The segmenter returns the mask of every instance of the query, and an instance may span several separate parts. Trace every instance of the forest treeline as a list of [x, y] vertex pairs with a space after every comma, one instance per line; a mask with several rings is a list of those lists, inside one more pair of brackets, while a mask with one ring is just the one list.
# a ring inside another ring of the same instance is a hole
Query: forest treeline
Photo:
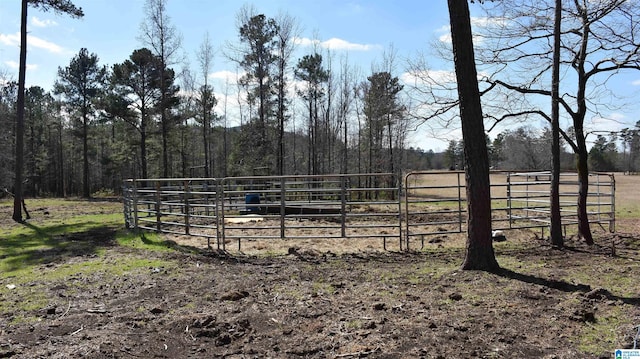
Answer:
[[[245, 7], [238, 14], [238, 41], [228, 49], [228, 58], [236, 63], [239, 76], [234, 91], [237, 95], [217, 98], [208, 77], [213, 63], [213, 48], [207, 35], [196, 55], [198, 66], [187, 68], [178, 61], [179, 38], [160, 2], [148, 2], [142, 29], [143, 45], [117, 64], [101, 64], [98, 55], [82, 47], [67, 66], [58, 68], [57, 78], [50, 91], [38, 86], [28, 88], [25, 95], [24, 170], [24, 193], [29, 196], [91, 196], [97, 192], [118, 193], [125, 178], [192, 177], [216, 177], [254, 175], [353, 173], [389, 172], [399, 174], [411, 170], [440, 169], [463, 169], [463, 143], [452, 140], [445, 152], [437, 153], [407, 146], [409, 133], [417, 124], [404, 94], [404, 86], [393, 70], [393, 55], [387, 58], [366, 76], [362, 76], [342, 58], [337, 65], [331, 55], [316, 48], [299, 58], [293, 58], [296, 30], [295, 20], [287, 16], [271, 18]], [[550, 166], [551, 130], [521, 127], [514, 130], [506, 130], [486, 140], [493, 169], [523, 170], [548, 170]], [[599, 135], [590, 151], [590, 168], [601, 171], [636, 171], [640, 165], [640, 125], [639, 121], [636, 127], [613, 133]], [[14, 178], [17, 83], [4, 74], [0, 81], [0, 185], [10, 189]], [[566, 171], [575, 169], [573, 154], [563, 149], [562, 166]]]
[[[29, 87], [26, 93], [25, 142], [25, 193], [30, 196], [58, 196], [83, 195], [83, 140], [86, 132], [89, 169], [90, 192], [118, 193], [123, 179], [163, 177], [161, 124], [154, 106], [149, 106], [144, 132], [140, 131], [139, 113], [129, 118], [119, 118], [98, 105], [107, 98], [111, 101], [126, 101], [111, 92], [98, 100], [85, 129], [81, 114], [69, 111], [59, 95], [37, 87]], [[316, 174], [339, 173], [346, 167], [346, 173], [390, 170], [389, 157], [393, 152], [396, 171], [462, 169], [464, 156], [462, 141], [451, 140], [447, 149], [442, 152], [411, 147], [405, 148], [403, 141], [397, 141], [391, 152], [384, 144], [390, 135], [383, 131], [377, 139], [371, 132], [371, 121], [366, 115], [361, 118], [361, 128], [347, 132], [347, 147], [338, 135], [328, 136], [326, 124], [318, 124], [315, 140], [311, 137], [309, 128], [284, 132], [284, 174]], [[176, 96], [176, 108], [170, 112], [174, 120], [168, 132], [168, 172], [170, 177], [205, 177], [205, 136], [207, 141], [210, 177], [276, 174], [277, 156], [276, 140], [277, 126], [270, 124], [265, 127], [267, 139], [260, 152], [253, 141], [257, 129], [254, 120], [240, 126], [225, 127], [222, 116], [214, 112], [206, 136], [203, 122], [187, 107], [191, 98]], [[499, 133], [493, 140], [487, 137], [491, 168], [509, 170], [548, 170], [550, 166], [551, 130], [520, 127]], [[599, 136], [590, 150], [590, 162], [592, 170], [637, 172], [640, 167], [640, 122], [635, 128]], [[0, 186], [11, 188], [13, 176], [16, 83], [8, 82], [1, 86], [0, 103]], [[575, 169], [574, 155], [562, 148], [562, 169], [570, 171]], [[145, 133], [146, 158], [143, 165], [141, 133]], [[402, 122], [402, 116], [393, 121]], [[146, 177], [142, 167], [147, 166]], [[346, 157], [341, 156], [346, 149]]]

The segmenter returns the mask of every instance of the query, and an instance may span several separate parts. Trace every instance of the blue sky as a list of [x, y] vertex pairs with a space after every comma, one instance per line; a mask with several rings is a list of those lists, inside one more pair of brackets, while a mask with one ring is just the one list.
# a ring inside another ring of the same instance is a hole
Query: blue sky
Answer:
[[[274, 18], [280, 11], [285, 12], [296, 18], [302, 30], [301, 37], [323, 41], [331, 40], [334, 53], [349, 52], [349, 59], [368, 70], [372, 61], [380, 60], [381, 53], [392, 44], [397, 49], [400, 56], [408, 56], [425, 46], [438, 30], [447, 24], [446, 1], [416, 2], [410, 6], [399, 6], [396, 1], [271, 0], [250, 2], [258, 12]], [[57, 68], [68, 65], [71, 58], [83, 47], [98, 55], [102, 64], [112, 64], [124, 61], [134, 50], [143, 46], [139, 38], [144, 4], [144, 0], [74, 0], [75, 5], [83, 7], [85, 18], [75, 19], [49, 12], [45, 13], [29, 9], [29, 41], [27, 85], [39, 85], [49, 89], [55, 80]], [[195, 52], [208, 31], [213, 46], [219, 50], [214, 61], [214, 71], [233, 70], [233, 65], [228, 62], [221, 51], [227, 43], [237, 42], [236, 15], [244, 3], [240, 1], [220, 0], [169, 0], [168, 9], [171, 22], [183, 36], [183, 49], [195, 68]], [[0, 5], [0, 66], [14, 72], [18, 58], [20, 0], [1, 0]]]
[[[337, 57], [347, 55], [350, 63], [360, 68], [366, 78], [374, 62], [382, 62], [382, 54], [392, 46], [397, 53], [397, 76], [401, 77], [405, 69], [405, 59], [428, 50], [430, 43], [448, 34], [448, 14], [445, 0], [415, 1], [381, 0], [258, 0], [250, 2], [258, 12], [273, 18], [283, 11], [294, 17], [301, 28], [300, 38], [309, 40], [317, 39]], [[83, 47], [98, 55], [101, 64], [108, 65], [123, 62], [134, 50], [144, 46], [140, 40], [140, 27], [144, 14], [144, 0], [74, 0], [75, 5], [83, 7], [85, 18], [75, 19], [50, 12], [44, 13], [31, 8], [29, 14], [29, 29], [27, 86], [38, 85], [49, 90], [55, 81], [58, 67], [68, 66], [70, 60]], [[194, 71], [197, 67], [196, 52], [207, 32], [214, 47], [217, 51], [211, 75], [218, 97], [222, 96], [223, 74], [235, 71], [235, 65], [228, 61], [223, 54], [226, 44], [238, 42], [236, 15], [245, 2], [229, 0], [168, 0], [168, 9], [171, 22], [182, 35], [182, 48]], [[0, 70], [17, 78], [20, 0], [0, 0]], [[422, 131], [412, 134], [409, 144], [427, 149], [444, 150], [448, 141], [459, 133], [455, 130], [442, 135], [437, 139], [428, 136]], [[635, 91], [640, 87], [640, 75], [616, 83], [624, 92]], [[631, 113], [639, 113], [638, 109], [630, 109], [628, 113], [611, 113], [612, 117], [634, 124]], [[432, 59], [433, 70], [451, 73], [453, 65]], [[293, 62], [311, 49], [299, 46]], [[605, 126], [612, 126], [608, 121]]]

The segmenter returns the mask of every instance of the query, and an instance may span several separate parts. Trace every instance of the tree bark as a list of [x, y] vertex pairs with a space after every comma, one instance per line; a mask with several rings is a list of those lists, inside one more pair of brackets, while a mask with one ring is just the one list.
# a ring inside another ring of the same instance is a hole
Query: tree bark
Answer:
[[586, 148], [585, 140], [583, 136], [577, 136], [578, 151], [577, 155], [577, 162], [578, 182], [579, 182], [577, 207], [578, 225], [578, 234], [584, 239], [586, 244], [593, 245], [594, 243], [593, 237], [590, 229], [590, 225], [588, 217], [587, 205], [589, 182], [588, 157], [588, 152]]
[[493, 247], [491, 229], [491, 205], [488, 155], [486, 145], [483, 120], [474, 54], [469, 10], [467, 0], [448, 0], [456, 75], [457, 79], [465, 157], [465, 172], [467, 203], [467, 233], [466, 256], [461, 268], [467, 270], [479, 270], [494, 271], [499, 269]]
[[560, 170], [560, 153], [559, 108], [559, 84], [560, 78], [559, 74], [560, 62], [560, 53], [562, 4], [562, 0], [556, 0], [555, 7], [554, 44], [552, 78], [552, 88], [551, 92], [552, 96], [551, 126], [552, 130], [552, 169], [550, 195], [550, 218], [551, 222], [550, 237], [552, 245], [560, 248], [564, 246], [561, 217], [559, 196]]
[[21, 208], [23, 201], [22, 179], [24, 148], [24, 118], [25, 96], [26, 63], [27, 41], [27, 18], [28, 0], [22, 0], [21, 19], [21, 37], [19, 73], [17, 101], [16, 134], [16, 138], [15, 142], [16, 148], [14, 193], [15, 191], [13, 214], [12, 219], [18, 223], [23, 221]]
[[577, 106], [577, 110], [573, 115], [573, 123], [575, 131], [576, 145], [577, 168], [579, 185], [577, 206], [578, 228], [579, 235], [584, 238], [585, 242], [589, 245], [593, 245], [593, 239], [588, 221], [587, 208], [588, 187], [589, 187], [588, 151], [586, 145], [586, 139], [584, 131], [584, 122], [587, 112], [587, 104], [586, 93], [588, 77], [586, 71], [585, 66], [587, 62], [588, 47], [590, 35], [590, 23], [586, 9], [582, 8], [579, 12], [582, 20], [582, 37], [580, 45], [580, 50], [576, 58], [575, 66], [573, 65], [577, 72], [578, 78], [578, 85], [576, 97]]

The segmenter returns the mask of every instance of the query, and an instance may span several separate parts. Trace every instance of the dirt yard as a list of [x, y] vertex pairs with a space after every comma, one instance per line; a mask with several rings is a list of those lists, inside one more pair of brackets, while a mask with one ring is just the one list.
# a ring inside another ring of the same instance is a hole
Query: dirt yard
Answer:
[[[109, 225], [70, 234], [52, 235], [46, 239], [56, 243], [52, 250], [36, 250], [26, 258], [16, 256], [16, 261], [30, 261], [35, 267], [30, 276], [8, 275], [0, 276], [0, 358], [435, 358], [612, 358], [614, 348], [631, 348], [640, 320], [640, 226], [637, 219], [623, 219], [617, 226], [625, 230], [616, 234], [598, 233], [596, 246], [588, 247], [570, 238], [564, 251], [551, 248], [533, 232], [496, 244], [497, 258], [504, 270], [496, 274], [458, 270], [464, 255], [463, 249], [429, 243], [423, 252], [399, 253], [368, 248], [345, 253], [289, 243], [282, 255], [263, 250], [261, 255], [200, 250], [186, 243], [170, 243], [171, 250], [152, 250], [116, 244], [119, 226]], [[31, 226], [43, 228], [54, 219], [63, 224], [73, 216], [122, 211], [119, 203], [71, 202], [67, 205], [33, 204]], [[18, 226], [10, 221], [9, 205], [0, 206], [0, 237]], [[3, 260], [14, 255], [7, 239], [0, 239]]]

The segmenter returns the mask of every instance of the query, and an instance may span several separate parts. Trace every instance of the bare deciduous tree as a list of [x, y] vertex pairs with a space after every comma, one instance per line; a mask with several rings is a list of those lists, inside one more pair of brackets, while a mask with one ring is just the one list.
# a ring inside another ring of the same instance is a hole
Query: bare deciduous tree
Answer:
[[276, 85], [277, 89], [277, 111], [276, 115], [277, 119], [277, 145], [278, 149], [277, 164], [278, 174], [284, 175], [285, 144], [284, 140], [285, 130], [285, 124], [289, 117], [287, 113], [289, 102], [287, 91], [288, 84], [287, 83], [288, 67], [292, 53], [295, 49], [295, 43], [294, 38], [299, 35], [300, 29], [295, 19], [291, 16], [285, 13], [280, 13], [275, 20], [278, 27], [277, 38], [277, 47], [278, 57], [276, 62], [277, 68], [277, 81]]
[[208, 78], [213, 64], [214, 50], [209, 37], [209, 33], [207, 32], [196, 55], [200, 69], [203, 83], [198, 90], [197, 98], [199, 117], [203, 127], [202, 134], [204, 153], [204, 161], [205, 177], [210, 177], [214, 171], [215, 168], [213, 160], [214, 156], [211, 150], [210, 140], [211, 127], [215, 116], [213, 109], [217, 102], [213, 92], [213, 87], [209, 85]]
[[169, 115], [169, 109], [176, 105], [174, 95], [177, 90], [173, 89], [173, 74], [168, 74], [169, 67], [179, 62], [179, 51], [181, 47], [182, 37], [175, 26], [172, 25], [167, 10], [167, 4], [168, 0], [146, 0], [145, 5], [145, 18], [140, 27], [141, 31], [140, 38], [143, 43], [150, 48], [160, 61], [160, 100], [158, 108], [160, 115], [160, 122], [162, 141], [162, 149], [163, 177], [169, 177], [169, 155], [168, 157], [170, 128], [174, 119]]
[[[566, 127], [561, 133], [576, 155], [576, 163], [579, 181], [578, 211], [579, 233], [589, 245], [593, 243], [587, 212], [587, 199], [589, 183], [587, 136], [588, 132], [586, 121], [588, 116], [602, 115], [601, 110], [610, 110], [614, 105], [610, 100], [619, 96], [607, 90], [606, 83], [614, 75], [624, 70], [640, 70], [640, 45], [637, 41], [640, 31], [634, 20], [640, 16], [640, 6], [637, 2], [624, 0], [601, 1], [575, 0], [563, 2], [562, 15], [561, 47], [559, 64], [567, 70], [560, 70], [565, 75], [560, 79], [564, 92], [558, 96], [559, 105], [568, 115], [572, 135]], [[509, 96], [520, 94], [529, 107], [521, 109], [518, 113], [504, 109], [501, 116], [496, 117], [497, 121], [514, 116], [536, 114], [551, 122], [552, 120], [547, 111], [536, 106], [534, 98], [542, 96], [552, 99], [552, 92], [549, 87], [553, 53], [554, 22], [547, 20], [554, 19], [555, 1], [547, 0], [533, 3], [526, 1], [515, 3], [496, 3], [488, 9], [489, 18], [503, 19], [487, 29], [485, 36], [487, 47], [482, 57], [485, 64], [494, 70], [488, 81]]]
[[[598, 1], [572, 0], [563, 2], [560, 60], [560, 83], [562, 91], [557, 98], [560, 107], [566, 114], [563, 128], [558, 131], [575, 154], [580, 183], [578, 204], [579, 232], [587, 243], [593, 243], [587, 212], [588, 177], [587, 122], [589, 116], [605, 117], [602, 113], [624, 105], [626, 101], [621, 94], [612, 93], [606, 84], [615, 74], [640, 69], [640, 44], [636, 40], [640, 35], [640, 30], [635, 21], [640, 15], [640, 3], [626, 0]], [[483, 41], [477, 48], [477, 62], [482, 75], [480, 89], [485, 110], [484, 114], [489, 130], [500, 124], [506, 126], [513, 121], [527, 121], [536, 118], [552, 122], [550, 111], [547, 107], [540, 107], [540, 103], [551, 103], [553, 59], [555, 0], [531, 1], [520, 0], [505, 2], [485, 2], [487, 15], [482, 25], [475, 28], [475, 35]], [[451, 95], [453, 87], [446, 71], [436, 71], [428, 68], [426, 61], [418, 59], [410, 64], [410, 73], [413, 77], [412, 94], [420, 99], [422, 105], [414, 113], [415, 117], [433, 127], [450, 127], [457, 115], [455, 109], [459, 102]]]

